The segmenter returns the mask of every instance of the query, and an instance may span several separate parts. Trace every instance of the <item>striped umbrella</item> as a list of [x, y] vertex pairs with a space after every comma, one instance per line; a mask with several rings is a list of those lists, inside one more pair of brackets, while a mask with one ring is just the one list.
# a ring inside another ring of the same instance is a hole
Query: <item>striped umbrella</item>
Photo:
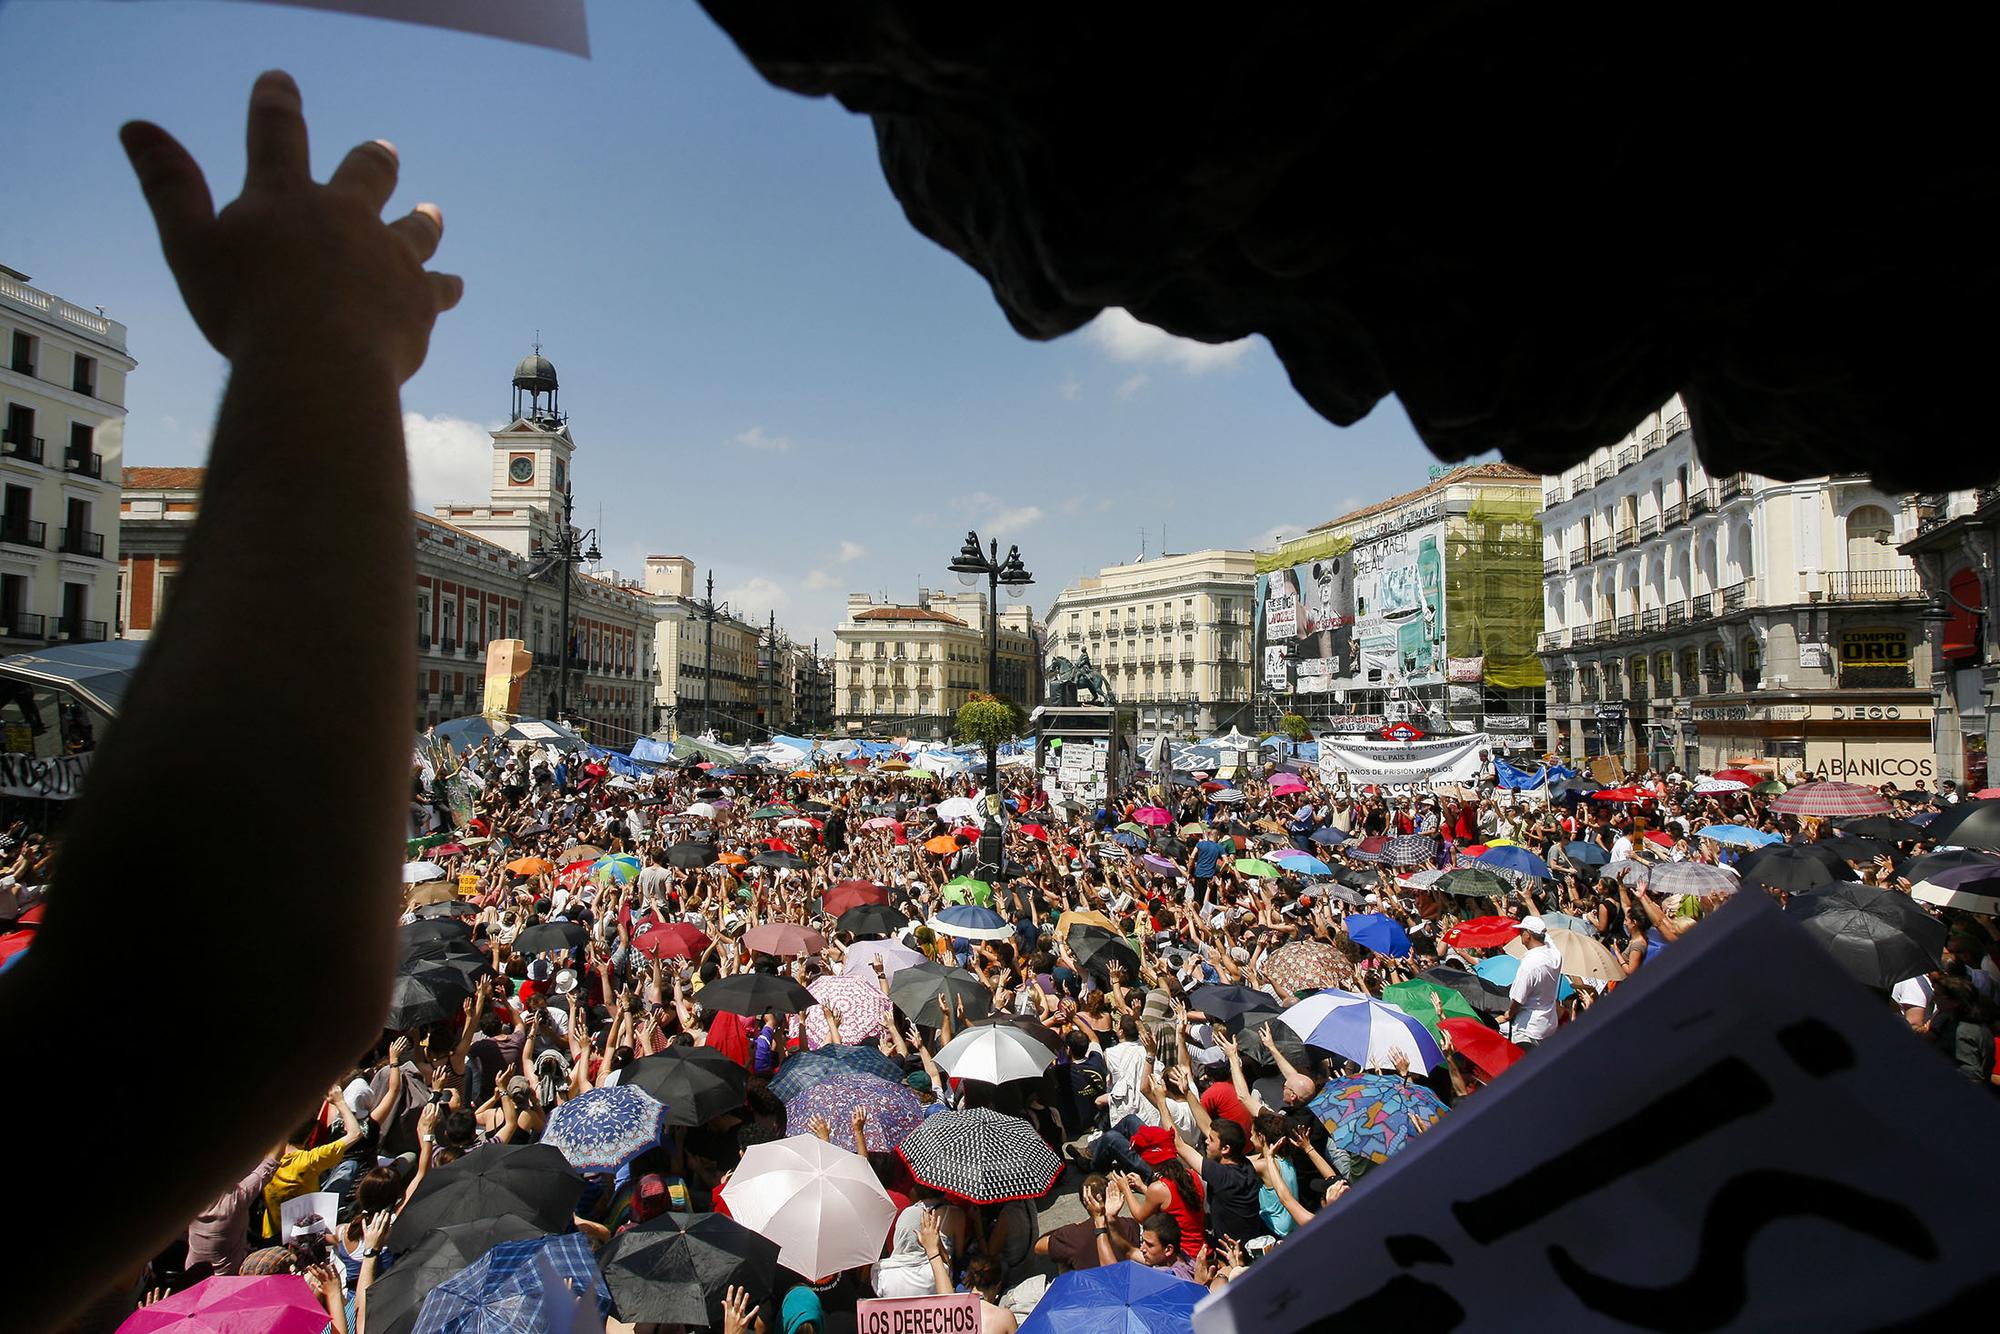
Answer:
[[1812, 817], [1833, 817], [1890, 814], [1893, 808], [1890, 802], [1874, 789], [1857, 784], [1834, 781], [1820, 781], [1802, 785], [1773, 800], [1769, 808], [1776, 813]]
[[635, 880], [643, 866], [638, 857], [627, 854], [615, 854], [600, 859], [591, 867], [590, 878], [600, 884], [628, 884]]
[[983, 1107], [936, 1114], [903, 1140], [896, 1150], [919, 1183], [977, 1205], [1041, 1197], [1063, 1171], [1063, 1162], [1027, 1121]]
[[832, 1038], [826, 1014], [829, 1009], [838, 1016], [842, 1041], [849, 1043], [858, 1043], [874, 1039], [883, 1033], [891, 1015], [891, 1003], [869, 969], [867, 974], [829, 974], [814, 980], [807, 988], [820, 1003], [806, 1012], [803, 1021], [808, 1047], [814, 1049], [827, 1045]]
[[816, 1117], [824, 1119], [831, 1131], [832, 1142], [853, 1152], [856, 1148], [852, 1119], [856, 1109], [866, 1110], [865, 1133], [871, 1150], [894, 1151], [926, 1118], [926, 1110], [914, 1090], [903, 1084], [861, 1074], [844, 1073], [816, 1081], [785, 1105], [788, 1135], [812, 1134], [810, 1122]]
[[1323, 992], [1305, 998], [1283, 1012], [1282, 1021], [1307, 1043], [1343, 1055], [1366, 1068], [1386, 1068], [1394, 1065], [1394, 1056], [1399, 1050], [1411, 1066], [1428, 1072], [1442, 1060], [1442, 1053], [1426, 1026], [1392, 1004], [1344, 992]]
[[1630, 859], [1618, 859], [1608, 863], [1601, 868], [1599, 874], [1599, 882], [1616, 882], [1631, 886], [1643, 886], [1647, 883], [1654, 865]]
[[1445, 1113], [1444, 1105], [1427, 1089], [1395, 1075], [1364, 1074], [1331, 1082], [1309, 1105], [1325, 1127], [1335, 1146], [1354, 1157], [1363, 1157], [1378, 1164], [1409, 1147], [1421, 1127], [1429, 1128]]

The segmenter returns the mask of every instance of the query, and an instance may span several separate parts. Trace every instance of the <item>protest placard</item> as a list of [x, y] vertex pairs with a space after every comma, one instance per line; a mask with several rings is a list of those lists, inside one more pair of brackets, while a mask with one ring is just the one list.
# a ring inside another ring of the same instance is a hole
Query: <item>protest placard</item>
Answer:
[[867, 1299], [857, 1303], [857, 1334], [981, 1334], [980, 1298], [974, 1293], [901, 1299]]

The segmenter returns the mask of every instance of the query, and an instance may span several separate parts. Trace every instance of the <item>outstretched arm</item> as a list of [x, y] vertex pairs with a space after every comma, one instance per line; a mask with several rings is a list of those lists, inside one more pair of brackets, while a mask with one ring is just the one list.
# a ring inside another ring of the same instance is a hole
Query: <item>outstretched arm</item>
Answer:
[[[423, 362], [435, 316], [458, 300], [459, 281], [423, 270], [441, 235], [441, 216], [432, 205], [387, 226], [380, 219], [398, 174], [394, 149], [372, 142], [352, 151], [324, 187], [311, 180], [300, 94], [288, 75], [266, 73], [251, 92], [245, 189], [220, 215], [195, 160], [160, 127], [134, 122], [120, 132], [195, 324], [232, 365], [171, 620], [156, 634], [68, 825], [60, 884], [34, 949], [0, 979], [0, 1038], [30, 1066], [57, 1066], [56, 1033], [114, 1030], [125, 1017], [122, 995], [86, 979], [154, 972], [158, 959], [286, 959], [291, 994], [350, 998], [301, 1024], [296, 1006], [269, 1004], [268, 979], [231, 967], [160, 976], [168, 999], [232, 1018], [208, 1035], [209, 1097], [162, 1109], [161, 1133], [179, 1145], [136, 1192], [123, 1190], [114, 1158], [24, 1163], [18, 1185], [55, 1212], [0, 1261], [10, 1324], [47, 1329], [154, 1253], [165, 1238], [235, 1181], [379, 1032], [391, 974], [409, 765], [413, 541], [399, 389]], [[341, 827], [276, 886], [247, 860], [231, 868], [158, 856], [161, 848], [232, 841], [246, 828], [295, 828], [303, 811]], [[283, 781], [239, 783], [226, 803], [202, 784], [171, 781], [194, 734], [224, 755], [260, 756], [274, 734], [299, 740], [316, 758]], [[279, 673], [241, 649], [244, 609], [296, 602], [317, 608], [326, 649]], [[115, 1100], [79, 1100], [65, 1126], [84, 1143], [117, 1143], [128, 1129]], [[171, 1044], [132, 1051], [127, 1076], [147, 1087], [170, 1087], [182, 1062]], [[0, 1111], [0, 1136], [13, 1143], [31, 1139], [22, 1104]], [[290, 560], [302, 532], [314, 534], [314, 560]], [[120, 1192], [120, 1209], [96, 1207], [105, 1189]], [[295, 949], [309, 921], [314, 949]]]

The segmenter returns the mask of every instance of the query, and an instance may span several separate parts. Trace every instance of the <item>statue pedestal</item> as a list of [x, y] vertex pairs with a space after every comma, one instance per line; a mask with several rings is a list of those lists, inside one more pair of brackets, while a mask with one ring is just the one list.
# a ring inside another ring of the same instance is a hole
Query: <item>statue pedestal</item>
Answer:
[[1135, 714], [1127, 707], [1046, 704], [1030, 713], [1035, 749], [1037, 783], [1054, 802], [1071, 802], [1088, 810], [1123, 788], [1130, 780], [1134, 764], [1133, 745]]

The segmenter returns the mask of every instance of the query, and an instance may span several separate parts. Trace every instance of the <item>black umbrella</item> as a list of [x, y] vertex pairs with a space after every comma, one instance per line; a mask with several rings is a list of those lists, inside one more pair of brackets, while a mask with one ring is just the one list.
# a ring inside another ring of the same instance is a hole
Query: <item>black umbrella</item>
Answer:
[[493, 972], [489, 957], [475, 952], [454, 950], [438, 957], [408, 960], [399, 966], [402, 971], [413, 974], [421, 971], [455, 975], [469, 992], [481, 978]]
[[752, 860], [753, 865], [775, 869], [803, 870], [807, 865], [805, 859], [793, 853], [771, 850], [758, 853]]
[[819, 1003], [808, 990], [788, 977], [775, 974], [750, 973], [730, 975], [708, 984], [694, 998], [706, 1009], [753, 1016], [774, 1010], [787, 1013], [801, 1013]]
[[677, 1046], [632, 1062], [622, 1070], [619, 1083], [640, 1088], [667, 1104], [667, 1125], [696, 1126], [743, 1105], [747, 1095], [747, 1072], [726, 1054], [716, 1048]]
[[1108, 976], [1113, 962], [1122, 965], [1129, 980], [1138, 977], [1138, 956], [1126, 938], [1102, 927], [1084, 924], [1071, 927], [1067, 941], [1072, 954], [1083, 968]]
[[2000, 866], [2000, 855], [1968, 848], [1954, 848], [1949, 850], [1937, 851], [1906, 859], [1894, 868], [1896, 876], [1908, 879], [1913, 884], [1929, 879], [1939, 872], [1973, 866]]
[[902, 913], [885, 905], [873, 904], [861, 904], [842, 913], [835, 920], [839, 930], [851, 932], [858, 936], [891, 934], [909, 925], [909, 918]]
[[724, 795], [722, 789], [711, 786], [699, 789], [695, 794], [698, 799], [705, 801], [720, 798]]
[[475, 905], [465, 900], [453, 900], [422, 905], [413, 910], [413, 914], [419, 921], [477, 916], [481, 910]]
[[1508, 989], [1493, 984], [1472, 971], [1442, 964], [1425, 969], [1418, 974], [1418, 978], [1457, 992], [1475, 1009], [1490, 1015], [1503, 1015], [1510, 1003]]
[[1829, 849], [1845, 861], [1865, 863], [1880, 857], [1893, 854], [1895, 850], [1892, 844], [1878, 839], [1848, 836], [1844, 833], [1832, 838], [1819, 840], [1821, 845]]
[[391, 1249], [407, 1250], [432, 1229], [514, 1215], [544, 1232], [568, 1231], [586, 1184], [557, 1148], [544, 1144], [521, 1145], [493, 1143], [476, 1147], [448, 1165], [429, 1172], [413, 1199], [398, 1214], [388, 1237]]
[[1924, 835], [1938, 845], [1950, 845], [1975, 849], [2000, 850], [2000, 799], [1967, 800], [1948, 807], [1924, 828]]
[[753, 1294], [773, 1294], [780, 1246], [724, 1215], [712, 1213], [678, 1214], [669, 1212], [621, 1231], [607, 1246], [600, 1260], [618, 1317], [629, 1323], [668, 1323], [717, 1329], [723, 1328], [722, 1304], [728, 1288], [741, 1287]]
[[1927, 837], [1924, 828], [1903, 819], [1877, 815], [1851, 818], [1833, 822], [1840, 835], [1897, 842], [1910, 841]]
[[666, 851], [666, 857], [670, 866], [685, 869], [702, 869], [714, 863], [718, 855], [714, 846], [706, 842], [678, 842], [669, 846]]
[[395, 1264], [367, 1289], [367, 1326], [372, 1334], [410, 1334], [431, 1288], [462, 1271], [501, 1242], [533, 1239], [548, 1234], [517, 1216], [505, 1215], [428, 1231], [409, 1252], [395, 1256]]
[[469, 941], [471, 936], [470, 924], [449, 918], [414, 921], [399, 927], [399, 944], [404, 947], [433, 942]]
[[1908, 895], [1858, 883], [1843, 883], [1797, 894], [1788, 902], [1788, 911], [1854, 977], [1865, 985], [1886, 991], [1900, 981], [1938, 968], [1948, 933], [1945, 923], [1931, 916]]
[[1213, 983], [1200, 985], [1190, 990], [1187, 996], [1189, 1007], [1209, 1016], [1212, 1020], [1225, 1023], [1231, 1018], [1240, 1014], [1270, 1009], [1276, 1002], [1275, 997], [1267, 992], [1236, 984]]
[[912, 1022], [935, 1027], [942, 1022], [940, 995], [945, 1006], [954, 1006], [961, 1000], [967, 1017], [978, 1018], [991, 1012], [991, 994], [985, 984], [968, 971], [928, 962], [900, 968], [890, 979], [890, 999]]
[[1381, 882], [1379, 874], [1375, 871], [1364, 868], [1341, 867], [1335, 871], [1333, 879], [1340, 884], [1363, 891], [1374, 891], [1379, 889]]
[[1312, 1058], [1305, 1044], [1288, 1025], [1281, 1022], [1281, 1015], [1274, 1000], [1272, 1009], [1241, 1013], [1222, 1025], [1224, 1029], [1235, 1034], [1243, 1060], [1268, 1067], [1275, 1067], [1276, 1063], [1261, 1037], [1260, 1028], [1269, 1023], [1279, 1052], [1296, 1068], [1303, 1070], [1310, 1066]]
[[557, 920], [537, 924], [523, 929], [512, 942], [513, 952], [518, 955], [528, 955], [567, 950], [581, 949], [589, 939], [589, 929], [580, 923], [563, 920]]
[[471, 986], [458, 971], [429, 964], [394, 977], [390, 1005], [384, 1024], [385, 1029], [401, 1031], [434, 1023], [457, 1014], [464, 999], [471, 994]]
[[813, 815], [825, 815], [831, 813], [831, 807], [826, 803], [818, 801], [808, 801], [801, 804], [799, 808], [802, 814]]
[[441, 960], [463, 958], [485, 961], [488, 956], [474, 942], [470, 936], [461, 932], [441, 939], [422, 939], [404, 943], [399, 950], [399, 964], [408, 965], [427, 960]]
[[1735, 865], [1743, 887], [1773, 889], [1791, 893], [1802, 891], [1821, 885], [1856, 880], [1855, 872], [1844, 860], [1815, 852], [1809, 847], [1791, 844], [1773, 844], [1741, 857]]

